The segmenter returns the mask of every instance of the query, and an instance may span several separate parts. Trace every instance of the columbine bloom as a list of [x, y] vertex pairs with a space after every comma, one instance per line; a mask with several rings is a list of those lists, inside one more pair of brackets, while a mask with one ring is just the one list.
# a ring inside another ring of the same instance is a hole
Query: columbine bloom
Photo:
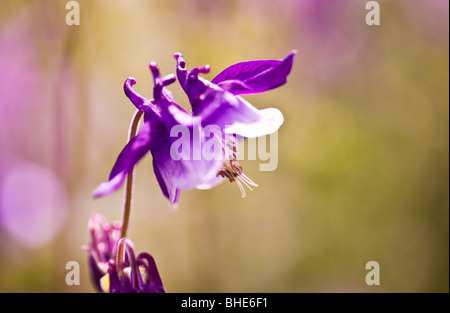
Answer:
[[263, 92], [276, 88], [286, 83], [286, 77], [291, 72], [295, 50], [289, 53], [284, 60], [261, 60], [242, 62], [231, 66], [220, 73], [210, 82], [198, 75], [202, 73], [208, 73], [210, 69], [209, 65], [195, 68], [190, 71], [187, 70], [185, 61], [180, 53], [173, 55], [177, 61], [177, 76], [180, 83], [187, 95], [191, 104], [193, 115], [201, 118], [202, 126], [211, 125], [217, 125], [224, 134], [223, 147], [225, 154], [225, 160], [223, 166], [214, 179], [206, 182], [199, 188], [210, 188], [219, 183], [227, 177], [231, 183], [236, 181], [244, 198], [245, 194], [244, 185], [250, 188], [257, 185], [242, 173], [242, 167], [238, 164], [236, 156], [236, 135], [243, 137], [252, 138], [267, 135], [277, 131], [283, 122], [283, 115], [278, 109], [272, 108], [258, 110], [238, 95]]
[[141, 253], [136, 258], [132, 243], [128, 238], [120, 238], [120, 227], [118, 223], [108, 224], [106, 220], [101, 216], [97, 214], [93, 214], [89, 222], [89, 228], [91, 235], [91, 242], [87, 248], [92, 280], [99, 291], [104, 292], [118, 293], [120, 292], [161, 293], [165, 292], [162, 282], [153, 257], [147, 253]]
[[202, 145], [208, 140], [214, 140], [218, 139], [205, 137], [199, 120], [190, 115], [185, 109], [175, 102], [169, 91], [163, 88], [176, 80], [175, 76], [171, 75], [161, 78], [156, 64], [150, 63], [150, 69], [154, 77], [155, 84], [153, 89], [154, 99], [147, 100], [132, 89], [136, 81], [132, 78], [128, 78], [124, 85], [125, 93], [137, 109], [144, 112], [144, 123], [139, 132], [125, 147], [120, 154], [111, 172], [109, 181], [102, 184], [93, 192], [95, 197], [112, 193], [119, 188], [126, 176], [146, 153], [150, 151], [153, 157], [153, 164], [155, 175], [163, 193], [169, 200], [172, 206], [177, 205], [180, 189], [191, 189], [203, 184], [205, 180], [210, 180], [216, 176], [221, 167], [222, 161], [221, 151], [216, 151], [214, 156], [208, 160], [194, 156], [198, 152], [194, 149], [170, 150], [176, 139], [170, 132], [177, 127], [181, 127], [187, 130], [189, 134], [180, 144], [184, 147], [192, 147], [194, 141]]
[[[185, 67], [185, 62], [180, 53], [174, 54], [177, 61], [177, 76], [192, 105], [192, 115], [174, 101], [173, 96], [164, 87], [173, 83], [176, 79], [173, 74], [161, 78], [156, 63], [150, 63], [150, 69], [154, 77], [153, 99], [149, 100], [136, 93], [132, 87], [135, 83], [134, 78], [128, 78], [124, 84], [125, 93], [137, 109], [144, 112], [144, 123], [139, 132], [125, 147], [120, 154], [110, 174], [109, 181], [102, 184], [94, 191], [94, 196], [100, 196], [112, 193], [120, 187], [126, 176], [149, 150], [153, 157], [154, 172], [163, 193], [169, 199], [171, 206], [177, 205], [180, 189], [205, 189], [213, 187], [227, 178], [232, 182], [237, 182], [243, 196], [245, 196], [244, 184], [250, 188], [257, 185], [244, 175], [237, 161], [236, 148], [236, 135], [244, 137], [257, 137], [276, 132], [283, 122], [283, 116], [279, 110], [274, 108], [258, 110], [238, 95], [262, 92], [275, 88], [284, 84], [292, 66], [295, 50], [283, 60], [264, 60], [239, 63], [226, 69], [210, 82], [197, 75], [209, 72], [209, 66], [195, 68], [189, 72]], [[188, 136], [176, 137], [180, 128], [187, 130]], [[201, 147], [207, 147], [208, 158], [203, 154], [205, 150]], [[212, 125], [216, 131], [205, 131]]]
[[98, 214], [92, 214], [88, 224], [91, 240], [88, 247], [87, 246], [89, 263], [91, 271], [91, 278], [98, 290], [101, 291], [100, 281], [103, 276], [108, 273], [109, 261], [114, 257], [121, 231], [119, 223], [115, 223], [109, 224], [104, 217]]

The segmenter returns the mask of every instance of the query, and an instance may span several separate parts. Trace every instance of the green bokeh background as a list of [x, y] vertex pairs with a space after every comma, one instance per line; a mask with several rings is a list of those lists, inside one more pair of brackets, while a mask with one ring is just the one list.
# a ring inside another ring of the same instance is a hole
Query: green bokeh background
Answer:
[[[0, 3], [0, 29], [16, 22], [39, 38], [31, 48], [38, 57], [37, 68], [42, 75], [37, 83], [51, 95], [45, 107], [34, 114], [39, 118], [57, 113], [59, 126], [47, 140], [62, 154], [61, 164], [49, 162], [45, 153], [27, 159], [54, 170], [62, 179], [69, 198], [69, 217], [64, 228], [51, 243], [32, 249], [23, 246], [3, 230], [0, 242], [0, 292], [92, 292], [85, 253], [80, 247], [89, 241], [87, 223], [92, 212], [101, 213], [111, 221], [120, 218], [122, 192], [96, 200], [91, 198], [92, 190], [106, 178], [126, 140], [128, 125], [135, 109], [123, 93], [123, 81], [131, 75], [137, 79], [136, 91], [151, 98], [152, 79], [147, 67], [150, 61], [156, 61], [165, 75], [175, 71], [174, 52], [182, 52], [189, 68], [210, 63], [211, 71], [205, 78], [211, 79], [227, 66], [244, 60], [282, 58], [292, 49], [298, 50], [292, 71], [285, 86], [266, 93], [244, 97], [258, 108], [277, 107], [284, 113], [285, 121], [278, 133], [278, 168], [271, 172], [259, 172], [259, 161], [242, 161], [245, 173], [260, 185], [243, 200], [235, 184], [224, 183], [211, 190], [182, 191], [179, 211], [171, 211], [156, 182], [149, 156], [137, 166], [134, 204], [129, 235], [138, 253], [146, 250], [155, 258], [167, 292], [449, 292], [449, 82], [448, 1], [381, 1], [381, 26], [366, 26], [366, 1], [335, 1], [323, 1], [317, 17], [306, 14], [307, 1], [244, 1], [80, 1], [81, 21], [80, 26], [66, 26], [65, 1], [6, 1]], [[79, 262], [81, 269], [81, 286], [67, 286], [65, 264], [72, 260]], [[373, 260], [380, 264], [381, 286], [366, 286], [366, 263]], [[188, 101], [177, 84], [169, 87], [181, 104], [188, 108]], [[20, 139], [34, 141], [32, 125], [23, 125], [30, 135]]]

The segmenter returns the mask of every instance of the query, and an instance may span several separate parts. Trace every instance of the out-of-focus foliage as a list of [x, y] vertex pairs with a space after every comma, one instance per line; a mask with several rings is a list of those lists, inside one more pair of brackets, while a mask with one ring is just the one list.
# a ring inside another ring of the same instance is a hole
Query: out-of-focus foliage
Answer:
[[[148, 251], [155, 257], [166, 291], [171, 292], [449, 292], [449, 272], [449, 4], [447, 0], [381, 1], [381, 26], [365, 25], [365, 1], [268, 0], [122, 1], [80, 1], [80, 26], [65, 25], [65, 1], [4, 1], [0, 2], [0, 285], [0, 291], [55, 292], [94, 291], [87, 274], [87, 257], [81, 246], [88, 242], [87, 222], [92, 212], [99, 212], [112, 221], [120, 218], [122, 192], [93, 201], [91, 191], [105, 179], [126, 140], [128, 125], [135, 109], [123, 93], [123, 81], [130, 76], [137, 78], [136, 90], [150, 99], [152, 83], [147, 65], [153, 60], [159, 64], [163, 75], [175, 72], [174, 52], [182, 52], [190, 67], [211, 64], [211, 78], [231, 64], [245, 60], [282, 58], [292, 49], [299, 50], [287, 85], [264, 94], [244, 97], [258, 108], [278, 107], [286, 118], [279, 132], [278, 167], [274, 172], [259, 172], [259, 161], [242, 161], [245, 173], [260, 185], [243, 200], [236, 186], [226, 182], [212, 190], [183, 192], [179, 210], [172, 213], [154, 178], [150, 157], [137, 166], [134, 204], [129, 235], [138, 252]], [[65, 263], [72, 260], [81, 263], [81, 286], [65, 285]], [[365, 264], [374, 259], [381, 267], [381, 286], [367, 286]], [[188, 108], [188, 99], [175, 84], [169, 88], [181, 104]]]

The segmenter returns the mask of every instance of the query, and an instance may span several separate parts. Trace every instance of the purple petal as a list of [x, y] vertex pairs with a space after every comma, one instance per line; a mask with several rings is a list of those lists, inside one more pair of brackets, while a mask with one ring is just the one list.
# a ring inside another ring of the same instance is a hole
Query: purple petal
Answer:
[[199, 115], [203, 108], [202, 106], [202, 102], [199, 97], [204, 93], [211, 84], [209, 81], [205, 80], [197, 76], [201, 73], [208, 73], [210, 70], [209, 64], [204, 66], [195, 68], [188, 72], [186, 68], [186, 64], [181, 54], [176, 52], [174, 56], [177, 62], [177, 77], [180, 84], [187, 95], [189, 99], [190, 103], [192, 107], [192, 112], [194, 116]]
[[94, 190], [94, 197], [98, 197], [110, 194], [119, 188], [122, 184], [126, 176], [149, 150], [152, 138], [151, 134], [150, 123], [146, 122], [141, 128], [139, 132], [125, 147], [120, 154], [112, 170], [108, 182], [103, 183]]
[[124, 91], [127, 97], [128, 97], [138, 110], [143, 111], [144, 111], [148, 110], [151, 106], [151, 105], [150, 101], [146, 99], [142, 96], [133, 90], [132, 86], [136, 84], [136, 82], [134, 78], [131, 77], [126, 79], [124, 83]]
[[180, 84], [185, 92], [186, 92], [186, 88], [187, 78], [188, 72], [185, 66], [185, 61], [181, 53], [175, 53], [174, 56], [177, 62], [177, 77]]
[[91, 253], [90, 255], [89, 253], [88, 260], [88, 264], [90, 268], [90, 272], [89, 270], [91, 280], [95, 287], [96, 287], [97, 291], [101, 292], [102, 290], [100, 284], [100, 279], [106, 274], [102, 272], [98, 266], [97, 262]]
[[179, 189], [175, 186], [170, 178], [166, 174], [164, 177], [161, 175], [161, 171], [160, 168], [157, 163], [153, 162], [153, 166], [155, 175], [162, 191], [165, 197], [169, 199], [172, 208], [176, 208], [179, 198]]
[[293, 59], [296, 52], [295, 50], [289, 53], [284, 60], [263, 60], [243, 62], [230, 66], [215, 77], [212, 82], [225, 90], [230, 92], [235, 95], [257, 93], [273, 89], [286, 83], [286, 76], [290, 73], [293, 63]]
[[[152, 145], [151, 151], [153, 159], [155, 174], [165, 196], [169, 199], [172, 206], [177, 204], [180, 189], [186, 190], [195, 188], [210, 180], [215, 176], [222, 166], [223, 162], [222, 155], [222, 151], [217, 151], [217, 155], [210, 159], [206, 159], [200, 150], [195, 151], [197, 143], [201, 149], [207, 139], [201, 134], [196, 134], [192, 128], [186, 127], [186, 132], [190, 136], [171, 137], [170, 140], [164, 139], [159, 140], [157, 144]], [[171, 146], [176, 141], [182, 142], [179, 147], [181, 151], [171, 151]], [[196, 143], [193, 142], [194, 135], [198, 137]]]
[[205, 190], [210, 189], [218, 185], [224, 181], [225, 179], [224, 177], [215, 175], [215, 177], [201, 185], [197, 186], [196, 188], [200, 190]]
[[282, 113], [277, 109], [271, 108], [259, 110], [242, 98], [225, 91], [210, 89], [203, 94], [203, 105], [204, 109], [201, 113], [202, 123], [203, 126], [210, 125], [216, 125], [222, 129], [228, 134], [236, 134], [248, 138], [252, 138], [270, 134], [278, 130], [284, 120]]
[[144, 252], [139, 255], [137, 259], [137, 264], [145, 266], [147, 270], [147, 275], [148, 275], [146, 280], [145, 285], [143, 292], [150, 293], [165, 293], [164, 287], [157, 268], [154, 258], [148, 253]]
[[109, 292], [112, 293], [133, 293], [135, 292], [132, 287], [129, 278], [125, 275], [122, 276], [122, 282], [118, 275], [116, 269], [116, 265], [114, 261], [110, 259], [109, 264], [108, 272], [109, 276]]

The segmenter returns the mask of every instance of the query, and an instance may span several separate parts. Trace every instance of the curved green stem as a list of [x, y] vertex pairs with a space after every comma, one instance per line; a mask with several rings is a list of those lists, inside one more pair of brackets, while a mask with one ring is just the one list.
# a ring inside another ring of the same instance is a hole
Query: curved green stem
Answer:
[[[133, 183], [134, 167], [128, 174], [126, 179], [125, 186], [124, 199], [124, 203], [122, 212], [121, 225], [121, 238], [126, 237], [129, 222], [131, 207], [132, 198], [133, 190]], [[134, 115], [131, 122], [129, 130], [128, 139], [128, 143], [136, 134], [138, 125], [141, 117], [144, 112], [137, 110]]]

